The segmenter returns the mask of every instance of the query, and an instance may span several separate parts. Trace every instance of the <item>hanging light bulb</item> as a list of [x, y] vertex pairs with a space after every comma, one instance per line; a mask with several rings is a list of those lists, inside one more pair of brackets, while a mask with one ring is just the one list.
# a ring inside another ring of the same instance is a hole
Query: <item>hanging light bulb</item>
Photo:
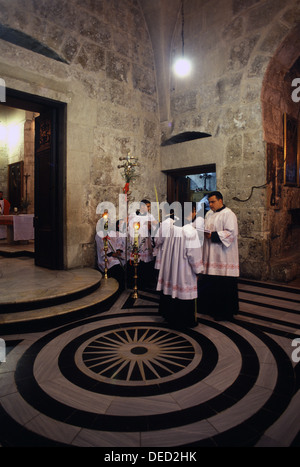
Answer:
[[183, 77], [187, 76], [190, 73], [191, 69], [191, 63], [188, 59], [184, 57], [184, 7], [183, 0], [182, 1], [181, 7], [182, 25], [182, 35], [181, 33], [182, 39], [182, 57], [178, 58], [174, 64], [174, 71], [178, 76]]
[[189, 60], [183, 57], [176, 60], [176, 61], [174, 65], [174, 70], [177, 76], [184, 77], [186, 76], [190, 73], [191, 69], [191, 64]]

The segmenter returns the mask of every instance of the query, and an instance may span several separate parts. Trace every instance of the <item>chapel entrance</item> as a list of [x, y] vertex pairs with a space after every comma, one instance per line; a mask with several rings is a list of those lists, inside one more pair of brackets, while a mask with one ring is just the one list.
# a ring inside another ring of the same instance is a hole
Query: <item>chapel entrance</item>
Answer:
[[[34, 191], [33, 196], [34, 200], [34, 249], [35, 265], [51, 269], [64, 269], [64, 233], [65, 211], [64, 193], [65, 185], [65, 155], [66, 147], [65, 143], [66, 127], [66, 104], [60, 102], [13, 90], [6, 89], [6, 101], [0, 105], [12, 109], [21, 109], [34, 113], [35, 136], [33, 157], [34, 161]], [[20, 187], [24, 201], [26, 182], [24, 178], [25, 174], [23, 172]]]
[[167, 176], [167, 202], [170, 204], [176, 201], [180, 203], [183, 206], [185, 202], [196, 202], [198, 211], [200, 210], [200, 206], [204, 201], [207, 194], [212, 191], [216, 190], [216, 164], [209, 164], [207, 165], [203, 165], [178, 169], [163, 171]]

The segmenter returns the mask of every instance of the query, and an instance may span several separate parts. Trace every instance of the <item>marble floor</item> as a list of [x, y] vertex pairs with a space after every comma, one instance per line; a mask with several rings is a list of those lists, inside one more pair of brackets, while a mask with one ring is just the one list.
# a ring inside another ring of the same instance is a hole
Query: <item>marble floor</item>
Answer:
[[[171, 449], [195, 450], [202, 447], [300, 447], [300, 375], [299, 371], [300, 347], [300, 288], [242, 280], [239, 284], [240, 311], [233, 321], [215, 321], [205, 314], [198, 314], [198, 327], [179, 331], [171, 328], [158, 314], [159, 295], [153, 290], [140, 291], [138, 299], [134, 300], [129, 289], [115, 296], [108, 307], [105, 300], [92, 308], [90, 312], [58, 315], [49, 321], [39, 318], [27, 325], [15, 315], [16, 323], [0, 322], [0, 336], [6, 348], [6, 359], [0, 365], [0, 444], [4, 447], [101, 447], [109, 452], [118, 448]], [[65, 272], [70, 279], [72, 291], [77, 271]], [[56, 278], [54, 271], [51, 285], [62, 283], [61, 271]], [[18, 274], [15, 272], [13, 296], [18, 288]], [[1, 287], [1, 292], [8, 303], [8, 292]], [[33, 265], [31, 279], [39, 277]], [[24, 271], [14, 259], [20, 271], [20, 277], [24, 277]], [[69, 287], [65, 281], [62, 293]], [[102, 279], [99, 289], [106, 284]], [[95, 279], [91, 269], [88, 273]], [[24, 312], [17, 310], [10, 314]]]

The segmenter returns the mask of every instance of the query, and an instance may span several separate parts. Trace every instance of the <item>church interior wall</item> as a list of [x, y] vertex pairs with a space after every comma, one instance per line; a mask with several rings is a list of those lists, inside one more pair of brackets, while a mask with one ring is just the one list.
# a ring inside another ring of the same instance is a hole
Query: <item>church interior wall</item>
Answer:
[[[212, 163], [216, 163], [218, 189], [223, 193], [225, 202], [237, 214], [239, 222], [239, 241], [241, 276], [265, 280], [271, 278], [270, 260], [272, 253], [272, 221], [269, 210], [269, 192], [267, 172], [267, 140], [264, 131], [261, 95], [266, 72], [274, 54], [299, 21], [299, 3], [292, 0], [284, 3], [277, 1], [225, 1], [197, 2], [193, 0], [185, 3], [184, 28], [184, 54], [190, 58], [193, 65], [191, 76], [183, 80], [172, 76], [170, 83], [170, 113], [168, 122], [162, 122], [166, 139], [183, 132], [194, 131], [209, 133], [211, 137], [160, 148], [163, 170]], [[180, 53], [181, 41], [181, 25], [178, 21], [173, 43], [172, 59]], [[282, 112], [278, 117], [281, 123]], [[283, 195], [288, 195], [288, 188]], [[287, 98], [291, 99], [291, 92]]]
[[140, 160], [139, 177], [132, 188], [132, 196], [138, 200], [147, 197], [154, 199], [156, 189], [160, 198], [165, 196], [164, 176], [160, 173], [159, 154], [159, 123], [153, 57], [149, 36], [138, 3], [134, 0], [124, 0], [120, 2], [100, 1], [25, 1], [12, 0], [8, 3], [0, 0], [0, 21], [10, 32], [21, 31], [33, 40], [55, 52], [61, 60], [54, 60], [20, 46], [1, 40], [0, 74], [7, 87], [67, 103], [66, 206], [66, 268], [93, 266], [95, 261], [95, 227], [99, 217], [96, 213], [97, 205], [104, 200], [118, 204], [118, 197], [125, 183], [118, 167], [119, 157], [127, 155], [128, 151]]
[[[67, 103], [66, 206], [66, 267], [91, 266], [95, 262], [94, 235], [98, 217], [96, 213], [97, 205], [104, 200], [118, 204], [118, 197], [125, 183], [118, 165], [120, 156], [125, 156], [129, 152], [140, 159], [139, 177], [131, 187], [133, 200], [139, 200], [145, 197], [155, 201], [155, 189], [161, 202], [166, 199], [166, 178], [160, 171], [216, 163], [217, 187], [224, 195], [225, 203], [236, 212], [239, 220], [240, 234], [239, 243], [242, 275], [262, 279], [269, 278], [270, 240], [271, 235], [267, 178], [267, 141], [264, 133], [261, 94], [263, 81], [271, 59], [299, 20], [299, 1], [263, 0], [190, 0], [185, 3], [185, 54], [191, 58], [193, 67], [191, 76], [184, 80], [177, 78], [170, 72], [158, 73], [159, 67], [169, 67], [181, 49], [181, 23], [179, 14], [174, 32], [169, 57], [160, 60], [153, 47], [140, 6], [145, 1], [131, 0], [110, 1], [48, 0], [9, 1], [0, 0], [0, 22], [13, 31], [20, 31], [57, 54], [58, 59], [53, 59], [1, 39], [0, 75], [10, 88]], [[211, 137], [164, 147], [160, 146], [164, 139], [185, 131], [197, 131], [209, 133]], [[163, 76], [164, 82], [159, 82], [158, 76]], [[164, 97], [158, 97], [163, 88]]]
[[[270, 229], [270, 259], [273, 264], [271, 277], [280, 280], [289, 280], [295, 275], [299, 275], [299, 254], [297, 255], [298, 246], [300, 239], [300, 223], [299, 219], [300, 205], [299, 165], [300, 149], [300, 108], [299, 103], [300, 99], [293, 84], [300, 76], [300, 63], [299, 52], [300, 30], [299, 25], [291, 30], [288, 36], [278, 49], [269, 64], [263, 84], [262, 94], [264, 135], [267, 143], [268, 197], [268, 213]], [[298, 179], [293, 183], [286, 179], [285, 173], [286, 149], [289, 145], [285, 133], [285, 121], [294, 120], [298, 133]], [[289, 267], [286, 267], [286, 257], [289, 262]]]

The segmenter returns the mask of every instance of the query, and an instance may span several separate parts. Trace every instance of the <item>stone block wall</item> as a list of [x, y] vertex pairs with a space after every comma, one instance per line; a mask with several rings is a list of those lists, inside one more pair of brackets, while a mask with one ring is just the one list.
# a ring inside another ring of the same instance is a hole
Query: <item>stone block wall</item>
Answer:
[[0, 111], [0, 188], [4, 192], [4, 197], [7, 197], [8, 193], [8, 179], [7, 175], [8, 171], [8, 152], [7, 148], [6, 127], [6, 115]]
[[[283, 98], [274, 91], [271, 96], [262, 96], [264, 78], [270, 62], [279, 47], [300, 21], [300, 1], [260, 0], [215, 0], [200, 2], [191, 0], [185, 3], [184, 31], [185, 45], [185, 55], [191, 59], [193, 66], [191, 75], [184, 79], [172, 76], [170, 90], [170, 120], [161, 124], [164, 131], [169, 128], [168, 137], [186, 131], [198, 131], [211, 134], [210, 138], [161, 148], [162, 166], [164, 170], [212, 163], [216, 163], [218, 189], [223, 192], [225, 203], [236, 212], [239, 221], [240, 239], [240, 263], [242, 276], [263, 279], [270, 277], [270, 266], [272, 223], [269, 210], [269, 189], [267, 177], [267, 144], [269, 140], [264, 133], [264, 116], [262, 110], [262, 99]], [[172, 62], [181, 52], [181, 24], [179, 20], [173, 45]], [[277, 132], [276, 125], [281, 127], [282, 114], [276, 116], [271, 131]]]
[[95, 265], [94, 241], [96, 224], [99, 217], [96, 213], [97, 205], [103, 201], [110, 201], [116, 204], [125, 182], [118, 167], [119, 159], [129, 151], [140, 160], [140, 175], [131, 190], [133, 198], [137, 200], [147, 197], [154, 199], [156, 187], [160, 197], [164, 198], [166, 189], [159, 162], [159, 141], [160, 133], [155, 75], [152, 49], [146, 26], [137, 0], [9, 0], [0, 0], [0, 21], [10, 37], [17, 39], [17, 45], [8, 41], [0, 40], [0, 75], [10, 88], [67, 103], [66, 206], [65, 222], [66, 254], [66, 268]]
[[300, 141], [300, 103], [291, 97], [294, 90], [292, 85], [294, 78], [300, 78], [299, 44], [300, 38], [300, 25], [291, 31], [270, 62], [264, 81], [262, 95], [265, 139], [268, 143], [268, 157], [267, 161], [268, 171], [268, 198], [270, 233], [270, 256], [272, 271], [272, 278], [279, 277], [283, 280], [290, 280], [298, 273], [294, 263], [299, 263], [300, 255], [297, 247], [300, 241], [300, 223], [298, 217], [300, 210], [300, 186], [286, 184], [284, 175], [285, 159], [284, 120], [283, 116], [286, 115], [298, 121], [298, 137]]
[[[166, 57], [155, 63], [151, 42], [138, 0], [0, 0], [0, 22], [9, 36], [19, 40], [17, 44], [0, 39], [0, 76], [10, 88], [67, 103], [67, 124], [65, 246], [66, 268], [94, 265], [94, 239], [98, 204], [103, 201], [117, 202], [124, 183], [118, 164], [120, 156], [126, 155], [128, 150], [140, 160], [140, 177], [131, 188], [133, 200], [139, 200], [145, 197], [155, 200], [155, 187], [161, 202], [166, 198], [166, 181], [160, 170], [216, 163], [217, 187], [223, 192], [226, 204], [237, 213], [240, 229], [241, 275], [260, 279], [268, 279], [273, 219], [270, 213], [267, 157], [268, 143], [281, 144], [267, 136], [280, 133], [276, 100], [282, 98], [275, 89], [266, 88], [262, 97], [263, 84], [270, 62], [300, 21], [300, 0], [190, 0], [185, 2], [185, 52], [193, 61], [193, 72], [189, 78], [181, 80], [169, 72], [160, 73], [167, 81], [160, 89], [168, 90], [168, 96], [158, 100], [158, 66], [169, 67], [182, 48], [180, 15], [174, 32], [170, 62]], [[160, 148], [161, 137], [169, 137], [184, 131], [199, 131], [211, 134], [210, 138]], [[268, 109], [273, 121], [266, 130], [263, 101], [275, 103]], [[284, 59], [286, 50], [282, 48], [280, 58]], [[285, 59], [292, 61], [293, 51]]]

